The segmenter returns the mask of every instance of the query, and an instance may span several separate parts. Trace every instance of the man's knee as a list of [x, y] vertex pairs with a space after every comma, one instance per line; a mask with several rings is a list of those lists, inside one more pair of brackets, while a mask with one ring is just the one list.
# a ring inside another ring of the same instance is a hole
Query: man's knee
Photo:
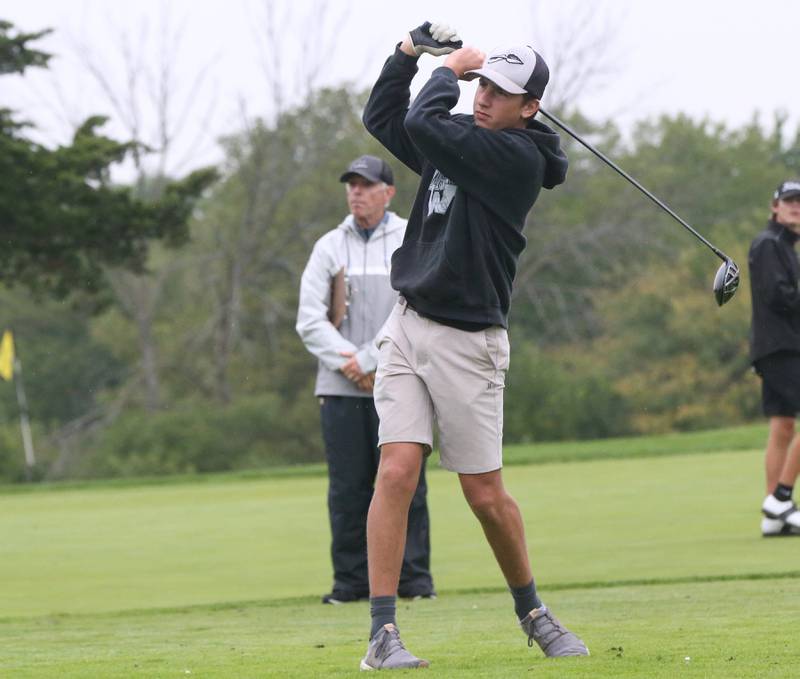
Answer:
[[479, 520], [493, 520], [503, 514], [508, 503], [513, 501], [502, 486], [492, 483], [477, 483], [473, 482], [464, 485], [464, 495], [471, 509]]
[[770, 430], [773, 435], [782, 441], [787, 443], [795, 436], [795, 419], [791, 417], [781, 417], [775, 416], [770, 419]]
[[396, 445], [384, 446], [381, 455], [376, 482], [381, 485], [404, 493], [410, 496], [414, 494], [418, 486], [422, 455], [422, 447], [411, 444], [405, 444], [401, 446]]

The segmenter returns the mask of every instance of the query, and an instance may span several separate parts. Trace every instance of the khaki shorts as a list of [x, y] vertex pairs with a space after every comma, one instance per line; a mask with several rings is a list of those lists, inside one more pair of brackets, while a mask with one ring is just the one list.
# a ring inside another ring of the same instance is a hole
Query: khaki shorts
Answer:
[[466, 474], [490, 472], [502, 467], [503, 395], [510, 348], [506, 330], [498, 325], [476, 333], [459, 330], [420, 316], [400, 298], [376, 341], [380, 351], [374, 391], [375, 404], [379, 417], [379, 445], [400, 442], [421, 443], [429, 453], [433, 443], [434, 420], [439, 430], [441, 465], [449, 470]]

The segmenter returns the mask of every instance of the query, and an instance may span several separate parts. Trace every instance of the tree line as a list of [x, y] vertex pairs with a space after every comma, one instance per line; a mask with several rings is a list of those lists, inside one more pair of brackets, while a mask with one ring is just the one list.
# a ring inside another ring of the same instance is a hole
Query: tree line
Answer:
[[[102, 119], [89, 118], [68, 145], [53, 149], [34, 143], [14, 111], [0, 109], [0, 220], [4, 246], [0, 251], [0, 330], [12, 328], [24, 370], [41, 478], [78, 478], [215, 471], [320, 461], [322, 450], [313, 384], [316, 367], [294, 331], [299, 278], [314, 241], [347, 214], [339, 173], [361, 153], [386, 154], [364, 130], [360, 118], [367, 92], [343, 86], [312, 89], [303, 102], [269, 119], [255, 119], [222, 140], [225, 162], [178, 178], [143, 170], [130, 187], [112, 183], [109, 168], [132, 152], [147, 153], [136, 141], [118, 142], [102, 136]], [[737, 298], [718, 309], [710, 293], [716, 258], [584, 149], [563, 136], [571, 164], [566, 185], [542, 194], [526, 225], [527, 248], [520, 262], [510, 320], [512, 356], [506, 391], [506, 439], [507, 443], [698, 429], [738, 423], [758, 417], [758, 383], [750, 373], [747, 358], [749, 307], [746, 269]], [[747, 246], [767, 218], [770, 193], [781, 179], [800, 171], [800, 136], [779, 116], [732, 129], [721, 123], [673, 114], [641, 121], [628, 136], [611, 121], [594, 121], [578, 110], [562, 108], [556, 112], [745, 267]], [[0, 480], [25, 478], [13, 387], [0, 381]], [[0, 22], [0, 76], [46, 66], [49, 56], [31, 46], [42, 34], [23, 34]], [[399, 189], [392, 208], [406, 217], [418, 178], [390, 158]]]

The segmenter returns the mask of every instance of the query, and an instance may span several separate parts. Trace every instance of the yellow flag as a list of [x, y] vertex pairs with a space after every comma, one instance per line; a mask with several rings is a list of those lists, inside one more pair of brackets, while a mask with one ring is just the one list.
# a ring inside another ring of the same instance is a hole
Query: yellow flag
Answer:
[[6, 329], [0, 342], [0, 377], [10, 382], [13, 378], [14, 352], [14, 344], [12, 332]]

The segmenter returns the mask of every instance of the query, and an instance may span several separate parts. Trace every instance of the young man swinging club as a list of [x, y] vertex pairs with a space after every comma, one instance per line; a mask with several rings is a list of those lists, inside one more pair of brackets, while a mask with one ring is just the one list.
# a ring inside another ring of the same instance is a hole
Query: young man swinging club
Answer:
[[[564, 181], [568, 164], [555, 132], [533, 119], [550, 74], [544, 61], [529, 45], [518, 45], [495, 50], [487, 56], [474, 47], [462, 47], [452, 27], [426, 23], [411, 31], [388, 59], [372, 91], [364, 115], [365, 126], [395, 156], [422, 177], [402, 245], [392, 256], [391, 282], [401, 297], [376, 340], [380, 351], [374, 396], [380, 422], [381, 459], [368, 519], [367, 531], [372, 628], [362, 670], [428, 667], [404, 647], [396, 627], [395, 604], [409, 506], [425, 455], [431, 452], [434, 418], [440, 433], [441, 466], [457, 473], [467, 502], [479, 520], [513, 596], [515, 610], [524, 633], [549, 656], [588, 655], [588, 649], [578, 637], [564, 628], [537, 596], [528, 558], [521, 513], [501, 481], [503, 390], [509, 359], [507, 319], [517, 260], [526, 242], [521, 230], [542, 186], [549, 189]], [[409, 86], [417, 70], [417, 58], [422, 54], [448, 55], [410, 106]], [[458, 79], [480, 78], [471, 115], [450, 115], [459, 98]]]

